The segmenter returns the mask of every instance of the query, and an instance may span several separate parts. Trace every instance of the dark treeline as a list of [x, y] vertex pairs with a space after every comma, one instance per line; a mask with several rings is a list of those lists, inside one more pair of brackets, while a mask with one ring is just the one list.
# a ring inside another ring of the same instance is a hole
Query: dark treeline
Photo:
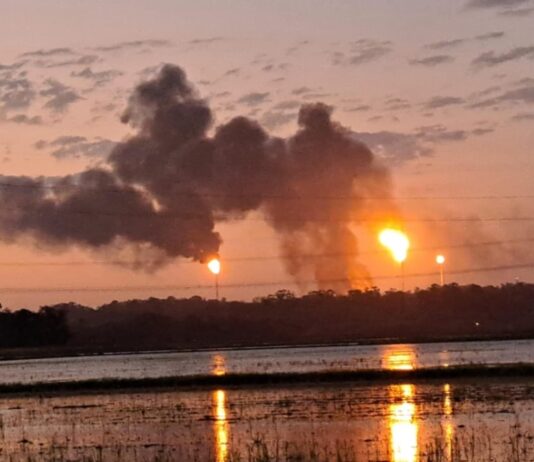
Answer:
[[201, 348], [287, 344], [312, 344], [366, 341], [420, 341], [487, 338], [534, 337], [534, 284], [517, 283], [498, 286], [458, 285], [434, 286], [405, 293], [396, 291], [381, 292], [377, 289], [362, 291], [351, 291], [344, 296], [328, 291], [315, 291], [298, 298], [286, 290], [249, 302], [205, 300], [200, 297], [135, 300], [120, 302], [115, 301], [94, 309], [70, 303], [44, 307], [37, 313], [22, 310], [14, 313], [2, 312], [0, 318], [0, 342], [3, 347], [57, 345], [76, 351], [114, 351], [127, 350]]
[[61, 349], [73, 351], [108, 351], [162, 349], [178, 349], [246, 346], [389, 341], [424, 341], [457, 339], [534, 337], [534, 284], [517, 283], [499, 286], [457, 285], [435, 286], [406, 293], [395, 291], [381, 292], [377, 289], [362, 291], [351, 291], [345, 295], [338, 295], [330, 291], [315, 291], [298, 298], [286, 290], [249, 302], [205, 300], [200, 297], [135, 300], [120, 302], [114, 301], [95, 309], [71, 303], [42, 308], [38, 313], [22, 310], [15, 312], [4, 311], [0, 312], [0, 343], [2, 347], [35, 347], [61, 345]]
[[13, 312], [6, 310], [0, 311], [0, 348], [37, 347], [55, 345], [64, 345], [67, 341], [69, 336], [66, 318], [67, 312], [49, 307], [43, 307], [38, 312], [34, 312], [24, 309]]

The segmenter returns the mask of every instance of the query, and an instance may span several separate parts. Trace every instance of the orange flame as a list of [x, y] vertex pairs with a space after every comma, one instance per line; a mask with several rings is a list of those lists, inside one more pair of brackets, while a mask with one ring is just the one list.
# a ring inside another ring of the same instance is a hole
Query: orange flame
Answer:
[[221, 264], [219, 259], [215, 258], [212, 258], [207, 264], [208, 269], [214, 274], [217, 275], [220, 273], [221, 269]]
[[381, 231], [379, 235], [379, 242], [390, 251], [395, 261], [402, 263], [407, 257], [408, 251], [410, 246], [410, 242], [406, 234], [399, 230], [391, 228], [388, 228]]

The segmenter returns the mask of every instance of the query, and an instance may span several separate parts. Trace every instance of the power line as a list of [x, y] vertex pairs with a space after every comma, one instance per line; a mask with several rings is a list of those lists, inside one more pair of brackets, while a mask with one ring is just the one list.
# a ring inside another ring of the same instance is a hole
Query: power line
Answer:
[[[53, 288], [49, 287], [33, 288], [14, 287], [8, 288], [0, 288], [0, 293], [67, 293], [78, 292], [82, 293], [103, 292], [135, 292], [158, 291], [201, 290], [213, 290], [213, 284], [200, 284], [198, 285], [157, 285], [135, 286], [114, 286], [92, 287], [59, 287]], [[525, 269], [534, 268], [534, 262], [527, 262], [522, 264], [504, 265], [463, 269], [455, 270], [449, 270], [446, 274], [453, 275], [480, 273], [517, 269]], [[259, 282], [241, 283], [229, 283], [220, 285], [221, 289], [266, 287], [279, 286], [293, 286], [297, 284], [295, 281], [257, 281]], [[406, 274], [402, 276], [398, 275], [385, 275], [372, 277], [372, 281], [381, 280], [385, 280], [398, 279], [402, 277], [409, 278], [431, 277], [436, 275], [436, 271], [428, 272]], [[348, 278], [331, 279], [321, 280], [321, 284], [332, 284], [347, 283]], [[315, 280], [304, 280], [297, 282], [303, 285], [312, 285], [318, 282]], [[362, 281], [367, 282], [369, 278], [351, 278], [351, 281]]]
[[[131, 266], [135, 265], [150, 264], [152, 260], [102, 260], [58, 261], [56, 262], [52, 261], [34, 262], [30, 261], [16, 262], [0, 261], [0, 267], [51, 266], [55, 266], [59, 267], [66, 266], [117, 265]], [[534, 238], [527, 238], [525, 239], [518, 239], [458, 244], [442, 245], [414, 248], [410, 249], [410, 252], [416, 252], [439, 251], [457, 249], [464, 249], [513, 244], [517, 244], [534, 242]], [[295, 255], [299, 258], [311, 259], [320, 258], [357, 257], [368, 255], [375, 255], [384, 253], [383, 249], [377, 249], [373, 250], [365, 250], [357, 253], [345, 252], [338, 252], [315, 254], [301, 254]], [[246, 256], [220, 256], [224, 262], [240, 262], [263, 261], [283, 259], [287, 257], [283, 255], [250, 255]], [[178, 265], [189, 264], [199, 265], [201, 262], [181, 259]]]

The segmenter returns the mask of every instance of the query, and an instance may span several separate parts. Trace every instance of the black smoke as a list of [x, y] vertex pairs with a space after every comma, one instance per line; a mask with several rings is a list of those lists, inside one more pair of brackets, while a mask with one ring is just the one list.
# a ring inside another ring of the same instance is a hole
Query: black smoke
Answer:
[[[272, 137], [256, 121], [239, 116], [214, 129], [212, 113], [206, 101], [201, 99], [181, 68], [166, 64], [154, 79], [137, 85], [121, 120], [136, 129], [136, 135], [117, 145], [109, 155], [107, 168], [92, 169], [51, 182], [41, 179], [6, 177], [1, 182], [10, 186], [0, 187], [0, 238], [11, 241], [27, 234], [42, 243], [57, 245], [76, 245], [94, 249], [129, 246], [148, 255], [147, 269], [170, 259], [184, 257], [202, 262], [219, 251], [222, 240], [215, 228], [218, 221], [244, 218], [251, 211], [261, 212], [279, 236], [288, 272], [301, 281], [312, 276], [321, 286], [344, 288], [364, 283], [368, 277], [363, 267], [357, 263], [357, 241], [353, 228], [354, 221], [391, 211], [389, 176], [366, 146], [354, 139], [353, 133], [331, 120], [332, 108], [321, 103], [303, 105], [299, 112], [297, 133], [286, 139]], [[378, 195], [384, 198], [380, 209], [365, 197]]]

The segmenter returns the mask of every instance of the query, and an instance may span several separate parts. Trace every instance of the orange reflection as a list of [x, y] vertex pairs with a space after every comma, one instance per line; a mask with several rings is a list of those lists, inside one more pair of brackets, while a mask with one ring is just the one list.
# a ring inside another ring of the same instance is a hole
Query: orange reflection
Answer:
[[389, 370], [413, 370], [416, 366], [416, 356], [413, 347], [409, 345], [392, 345], [386, 349], [383, 355], [383, 365], [385, 362], [385, 368]]
[[451, 388], [449, 384], [445, 384], [443, 387], [444, 399], [443, 406], [444, 422], [445, 444], [445, 448], [447, 456], [447, 460], [452, 461], [453, 450], [454, 428], [452, 421], [452, 415], [453, 413], [451, 395]]
[[212, 374], [218, 376], [222, 376], [226, 374], [225, 359], [224, 355], [219, 354], [215, 354], [212, 359]]
[[226, 393], [222, 390], [217, 390], [213, 392], [214, 412], [215, 451], [217, 462], [226, 462], [228, 458], [229, 425], [227, 420], [226, 405]]
[[390, 405], [389, 414], [389, 425], [391, 436], [391, 440], [392, 462], [416, 462], [418, 455], [418, 425], [416, 417], [416, 407], [414, 400], [415, 386], [407, 384], [405, 385], [392, 385], [390, 388], [392, 398], [401, 402]]

